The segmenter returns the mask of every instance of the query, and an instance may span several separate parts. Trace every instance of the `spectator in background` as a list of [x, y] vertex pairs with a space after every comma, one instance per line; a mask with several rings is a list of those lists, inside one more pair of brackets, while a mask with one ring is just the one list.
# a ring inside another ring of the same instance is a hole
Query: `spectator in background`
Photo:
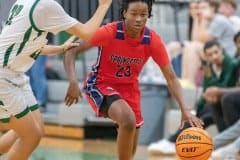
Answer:
[[[168, 52], [171, 59], [171, 61], [173, 68], [175, 72], [178, 77], [181, 77], [182, 73], [182, 53], [184, 48], [184, 44], [180, 42], [176, 41], [172, 41], [174, 42], [169, 42], [167, 45]], [[189, 22], [188, 29], [188, 40], [186, 41], [191, 41], [191, 35], [193, 23], [193, 17], [195, 17], [198, 12], [198, 1], [196, 0], [194, 1], [189, 2], [189, 19], [188, 24]]]
[[201, 64], [199, 60], [204, 59], [203, 48], [203, 44], [211, 40], [216, 39], [220, 42], [221, 46], [225, 49], [227, 54], [233, 56], [235, 52], [235, 47], [233, 41], [234, 34], [234, 30], [229, 20], [224, 16], [217, 13], [219, 4], [216, 0], [203, 0], [199, 2], [199, 13], [193, 17], [193, 22], [191, 38], [192, 38], [190, 43], [186, 44], [183, 52], [182, 65], [182, 78], [187, 80], [191, 82], [191, 83], [195, 83], [195, 79], [197, 71]]
[[[230, 105], [236, 103], [238, 104], [238, 98], [239, 94], [237, 93], [232, 93], [232, 90], [230, 89], [226, 89], [221, 87], [223, 86], [220, 86], [216, 87], [210, 87], [206, 90], [205, 94], [206, 100], [207, 102], [213, 104], [212, 107], [213, 105], [212, 111], [213, 109], [213, 117], [215, 122], [217, 123], [221, 123], [224, 129], [230, 126], [237, 121], [235, 120], [239, 118], [240, 118], [240, 108], [238, 112], [235, 108], [234, 105]], [[237, 33], [234, 37], [234, 41], [236, 45], [237, 51], [236, 53], [236, 57], [239, 57], [238, 52], [239, 52], [240, 40], [240, 33]], [[236, 71], [236, 86], [240, 86], [240, 71], [239, 58], [236, 60], [238, 67]], [[218, 105], [219, 99], [226, 99], [227, 103], [225, 103], [221, 106]], [[236, 102], [232, 102], [235, 98], [236, 100]], [[230, 96], [229, 97], [228, 92], [230, 92]], [[230, 112], [232, 114], [227, 114]]]
[[230, 21], [235, 31], [238, 32], [240, 29], [240, 17], [236, 15], [237, 5], [236, 1], [234, 0], [221, 0], [219, 10], [220, 13], [227, 17]]
[[191, 1], [189, 4], [189, 15], [188, 20], [189, 18], [188, 23], [188, 37], [191, 42], [192, 38], [192, 34], [193, 24], [194, 17], [200, 16], [199, 15], [199, 0], [194, 0], [196, 1]]
[[[237, 61], [228, 55], [224, 53], [224, 50], [218, 42], [213, 40], [206, 43], [204, 47], [204, 51], [207, 62], [204, 64], [203, 69], [204, 77], [202, 86], [203, 90], [203, 94], [202, 95], [196, 104], [197, 116], [202, 119], [205, 125], [203, 126], [206, 128], [212, 124], [213, 124], [212, 113], [212, 108], [206, 102], [206, 95], [205, 90], [212, 86], [227, 87], [234, 86], [237, 78], [233, 78], [236, 76]], [[175, 142], [177, 137], [182, 130], [178, 129], [177, 131], [167, 139], [164, 139], [149, 145], [148, 150], [150, 152], [157, 152], [163, 154], [175, 154]], [[222, 123], [217, 123], [218, 128], [219, 132], [225, 129], [225, 125], [222, 126]], [[188, 124], [184, 126], [184, 129], [191, 126]]]
[[[213, 97], [209, 92], [213, 89], [215, 92], [214, 88], [221, 87], [219, 88], [235, 86], [238, 79], [237, 71], [238, 67], [238, 60], [231, 57], [227, 54], [226, 54], [224, 50], [217, 41], [213, 40], [206, 43], [204, 47], [204, 51], [206, 59], [206, 60], [211, 62], [211, 63], [208, 67], [208, 64], [207, 64], [201, 68], [203, 68], [204, 75], [203, 84], [203, 88], [204, 94], [203, 92], [202, 98], [205, 100], [200, 103], [206, 103], [213, 107], [212, 112], [214, 121], [217, 125], [217, 127], [219, 131], [223, 131], [226, 127], [227, 126], [224, 121], [222, 117], [222, 109], [221, 97]], [[221, 57], [218, 56], [222, 54], [223, 56]]]
[[[229, 157], [230, 156], [234, 156], [231, 158], [236, 159], [237, 152], [240, 150], [240, 137], [239, 139], [240, 131], [240, 101], [238, 97], [240, 96], [240, 65], [238, 61], [238, 66], [236, 74], [236, 86], [232, 88], [212, 87], [208, 88], [205, 93], [206, 99], [209, 103], [216, 104], [216, 101], [220, 101], [221, 100], [222, 105], [220, 106], [214, 106], [217, 107], [221, 107], [218, 109], [222, 114], [222, 121], [224, 122], [227, 129], [213, 138], [214, 146], [215, 150], [212, 155], [213, 160], [214, 159], [225, 159]], [[240, 32], [239, 32], [234, 36], [234, 40], [237, 50], [235, 57], [239, 57], [240, 43]], [[239, 59], [236, 60], [239, 61]]]
[[239, 108], [240, 102], [239, 98], [240, 96], [240, 90], [239, 85], [238, 87], [230, 88], [218, 88], [212, 89], [211, 94], [207, 93], [210, 98], [213, 99], [221, 99], [222, 103], [221, 107], [224, 121], [228, 128], [213, 138], [214, 146], [215, 150], [212, 155], [212, 158], [215, 159], [221, 158], [225, 159], [230, 156], [231, 156], [235, 159], [234, 155], [235, 156], [236, 156], [240, 148], [240, 106]]
[[221, 86], [213, 86], [208, 88], [207, 88], [204, 95], [205, 101], [208, 103], [212, 110], [213, 118], [214, 122], [216, 123], [219, 130], [220, 131], [222, 131], [231, 126], [240, 118], [240, 108], [238, 104], [240, 104], [240, 99], [238, 98], [240, 95], [240, 90], [239, 86], [234, 88], [228, 88]]
[[169, 42], [166, 47], [168, 52], [171, 59], [171, 62], [174, 70], [177, 76], [177, 77], [181, 77], [181, 69], [182, 53], [182, 47], [183, 47], [180, 42], [174, 41], [170, 42]]

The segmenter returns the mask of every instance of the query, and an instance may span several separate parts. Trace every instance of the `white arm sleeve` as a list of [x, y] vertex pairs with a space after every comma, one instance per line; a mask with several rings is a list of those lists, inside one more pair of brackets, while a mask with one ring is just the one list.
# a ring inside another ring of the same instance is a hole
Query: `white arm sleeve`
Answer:
[[37, 6], [36, 7], [33, 13], [33, 19], [35, 24], [38, 29], [56, 34], [61, 31], [62, 31], [66, 30], [70, 28], [74, 25], [78, 23], [78, 21], [74, 18], [70, 17], [64, 10], [60, 4], [53, 0], [41, 0]]

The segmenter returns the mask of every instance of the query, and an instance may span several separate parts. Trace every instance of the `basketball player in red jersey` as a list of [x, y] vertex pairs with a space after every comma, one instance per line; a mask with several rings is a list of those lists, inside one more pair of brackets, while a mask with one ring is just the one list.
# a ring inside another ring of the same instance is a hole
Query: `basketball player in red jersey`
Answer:
[[70, 83], [65, 100], [66, 104], [69, 105], [76, 103], [81, 95], [75, 72], [74, 64], [77, 53], [81, 52], [91, 47], [96, 46], [100, 47], [96, 64], [92, 66], [92, 70], [88, 75], [84, 85], [85, 94], [88, 101], [98, 116], [109, 117], [118, 124], [118, 135], [117, 139], [118, 151], [118, 160], [132, 160], [136, 150], [139, 131], [139, 127], [143, 124], [143, 119], [141, 115], [140, 104], [140, 95], [138, 79], [139, 74], [143, 66], [151, 56], [162, 71], [167, 81], [170, 90], [176, 98], [182, 113], [182, 126], [187, 120], [191, 125], [191, 126], [202, 127], [203, 122], [188, 111], [182, 96], [181, 87], [172, 69], [164, 44], [159, 36], [154, 31], [149, 29], [145, 26], [147, 19], [151, 16], [152, 4], [152, 0], [122, 0], [122, 11], [123, 21], [110, 23], [100, 28], [89, 42], [84, 42], [80, 44], [80, 46], [69, 51], [70, 53], [65, 54], [64, 65], [69, 78]]

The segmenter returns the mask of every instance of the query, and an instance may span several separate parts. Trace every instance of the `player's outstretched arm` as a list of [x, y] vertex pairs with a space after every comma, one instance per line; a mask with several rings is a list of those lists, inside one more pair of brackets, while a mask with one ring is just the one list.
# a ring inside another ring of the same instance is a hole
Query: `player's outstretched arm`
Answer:
[[69, 85], [65, 98], [65, 104], [68, 106], [72, 105], [73, 103], [77, 103], [82, 96], [80, 90], [78, 83], [78, 82], [75, 69], [75, 57], [79, 54], [88, 49], [91, 47], [87, 42], [81, 42], [78, 47], [73, 48], [69, 50], [65, 53], [63, 63], [64, 61], [64, 68], [67, 75], [69, 81]]
[[68, 43], [70, 44], [56, 45], [45, 45], [43, 49], [41, 51], [42, 54], [45, 55], [54, 55], [60, 53], [64, 53], [69, 49], [73, 47], [76, 47], [80, 44], [78, 43]]
[[202, 124], [203, 125], [205, 124], [200, 119], [193, 115], [191, 113], [187, 107], [184, 101], [182, 94], [182, 89], [180, 84], [170, 64], [169, 64], [164, 67], [161, 68], [161, 69], [163, 73], [165, 78], [166, 78], [168, 85], [168, 87], [170, 91], [176, 99], [180, 107], [182, 115], [181, 124], [181, 128], [183, 127], [185, 122], [189, 122], [192, 127], [198, 127], [202, 128]]
[[112, 0], [98, 0], [99, 4], [99, 5], [95, 13], [90, 20], [89, 20], [85, 23], [84, 24], [79, 22], [80, 23], [78, 23], [66, 31], [73, 35], [74, 35], [81, 39], [85, 40], [89, 40], [96, 31], [97, 29], [101, 24], [107, 11], [110, 6], [112, 2]]
[[64, 68], [68, 78], [70, 82], [78, 81], [77, 80], [75, 69], [75, 60], [77, 55], [80, 54], [85, 53], [83, 52], [91, 48], [90, 44], [84, 41], [81, 41], [78, 45], [78, 47], [70, 48], [72, 49], [67, 50], [64, 56], [64, 61], [63, 59], [64, 64]]
[[42, 48], [41, 53], [41, 54], [48, 55], [54, 55], [60, 53], [65, 53], [68, 49], [79, 46], [79, 43], [75, 43], [72, 41], [74, 41], [76, 37], [75, 36], [71, 36], [64, 44], [60, 45], [46, 45]]

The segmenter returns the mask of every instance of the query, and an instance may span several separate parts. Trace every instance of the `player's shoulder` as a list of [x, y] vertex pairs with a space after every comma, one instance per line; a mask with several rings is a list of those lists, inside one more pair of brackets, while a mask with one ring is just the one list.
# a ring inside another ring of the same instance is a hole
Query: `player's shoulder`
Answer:
[[43, 0], [39, 1], [38, 5], [42, 7], [42, 9], [48, 10], [48, 12], [50, 8], [50, 10], [54, 9], [58, 9], [60, 7], [61, 9], [61, 6], [57, 1], [53, 0]]
[[40, 1], [38, 2], [40, 3], [49, 4], [56, 5], [54, 4], [59, 4], [57, 1], [53, 0], [42, 0]]
[[117, 26], [117, 23], [119, 22], [115, 21], [113, 22], [111, 22], [104, 25], [105, 28], [116, 30]]
[[149, 29], [151, 37], [154, 38], [159, 38], [160, 36], [157, 32], [152, 29], [148, 27], [145, 27]]
[[116, 28], [117, 24], [116, 22], [111, 22], [109, 23], [108, 23], [102, 26], [100, 30], [105, 33], [107, 33], [113, 36], [114, 36], [117, 30], [117, 26]]
[[147, 28], [149, 29], [150, 33], [150, 39], [152, 46], [153, 44], [160, 45], [158, 44], [162, 42], [162, 38], [161, 37], [157, 32], [152, 29], [151, 30], [148, 26]]

